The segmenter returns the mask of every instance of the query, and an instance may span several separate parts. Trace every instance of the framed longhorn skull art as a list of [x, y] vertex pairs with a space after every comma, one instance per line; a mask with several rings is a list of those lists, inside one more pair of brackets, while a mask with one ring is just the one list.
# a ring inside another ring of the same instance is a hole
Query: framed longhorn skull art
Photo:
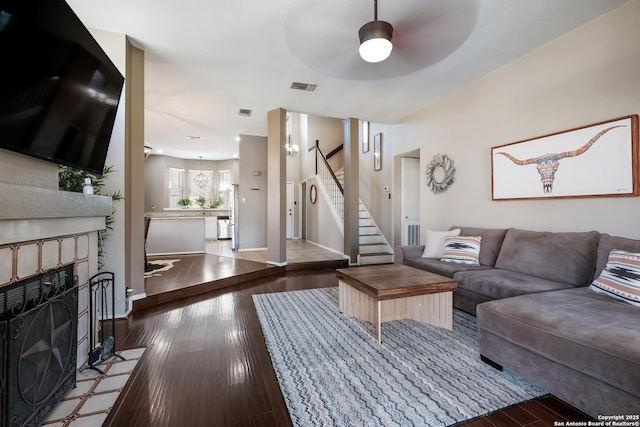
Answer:
[[638, 115], [632, 115], [577, 128], [491, 148], [492, 170], [492, 200], [537, 199], [579, 197], [589, 197], [636, 196], [640, 195], [639, 177]]

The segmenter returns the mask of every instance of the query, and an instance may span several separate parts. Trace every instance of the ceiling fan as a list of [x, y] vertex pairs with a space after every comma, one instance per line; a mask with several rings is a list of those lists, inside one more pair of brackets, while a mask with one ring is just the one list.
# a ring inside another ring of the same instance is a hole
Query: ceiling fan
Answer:
[[[378, 1], [374, 1], [374, 21], [367, 22], [367, 10], [358, 2], [343, 2], [339, 0], [327, 0], [320, 2], [313, 0], [295, 0], [285, 18], [284, 29], [286, 43], [293, 54], [303, 63], [315, 70], [335, 77], [354, 80], [367, 80], [391, 78], [410, 74], [430, 66], [450, 55], [468, 38], [476, 22], [479, 6], [475, 0], [443, 1], [405, 0], [401, 2], [379, 2], [385, 21], [377, 20]], [[387, 47], [392, 54], [380, 62], [365, 62], [360, 55], [361, 46], [370, 39], [376, 39]]]

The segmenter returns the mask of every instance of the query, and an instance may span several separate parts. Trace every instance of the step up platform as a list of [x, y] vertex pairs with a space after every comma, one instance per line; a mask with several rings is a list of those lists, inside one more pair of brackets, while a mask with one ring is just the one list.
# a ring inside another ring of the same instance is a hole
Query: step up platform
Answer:
[[385, 252], [383, 253], [369, 253], [365, 254], [361, 253], [360, 256], [360, 265], [384, 264], [389, 263], [389, 264], [393, 263], [393, 254]]

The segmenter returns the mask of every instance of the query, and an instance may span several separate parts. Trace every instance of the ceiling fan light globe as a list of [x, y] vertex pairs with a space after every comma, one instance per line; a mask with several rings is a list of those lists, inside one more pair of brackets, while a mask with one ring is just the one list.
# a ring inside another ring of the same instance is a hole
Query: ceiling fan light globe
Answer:
[[388, 23], [384, 21], [372, 21], [362, 26], [359, 32], [360, 43], [359, 53], [363, 60], [372, 63], [381, 62], [389, 57], [393, 48], [391, 40], [393, 32], [393, 27]]
[[383, 61], [389, 57], [393, 47], [390, 41], [382, 38], [377, 38], [368, 40], [361, 44], [359, 50], [361, 58], [366, 61], [371, 63], [375, 63]]

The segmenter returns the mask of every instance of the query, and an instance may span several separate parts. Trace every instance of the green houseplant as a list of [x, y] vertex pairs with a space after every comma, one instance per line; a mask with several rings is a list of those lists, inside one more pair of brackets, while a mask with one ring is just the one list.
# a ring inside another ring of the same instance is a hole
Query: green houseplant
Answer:
[[[94, 190], [94, 195], [101, 195], [111, 197], [113, 201], [118, 201], [123, 200], [123, 196], [119, 190], [109, 194], [103, 193], [103, 188], [105, 180], [110, 173], [114, 171], [113, 166], [104, 166], [102, 174], [97, 174], [66, 166], [59, 165], [59, 190], [82, 193], [85, 180], [85, 178], [91, 178], [91, 182]], [[102, 269], [104, 261], [104, 253], [103, 242], [109, 239], [110, 231], [113, 231], [114, 215], [116, 209], [112, 207], [112, 214], [105, 217], [105, 229], [98, 231], [98, 268]]]
[[182, 207], [185, 208], [189, 207], [191, 204], [191, 200], [188, 198], [183, 198], [179, 200], [178, 200], [177, 204]]
[[202, 209], [204, 210], [205, 208], [206, 202], [207, 202], [205, 197], [201, 196], [199, 196], [195, 201], [196, 205], [197, 205]]
[[214, 209], [218, 207], [223, 204], [223, 202], [221, 198], [216, 198], [216, 199], [212, 201], [209, 207], [210, 209]]

